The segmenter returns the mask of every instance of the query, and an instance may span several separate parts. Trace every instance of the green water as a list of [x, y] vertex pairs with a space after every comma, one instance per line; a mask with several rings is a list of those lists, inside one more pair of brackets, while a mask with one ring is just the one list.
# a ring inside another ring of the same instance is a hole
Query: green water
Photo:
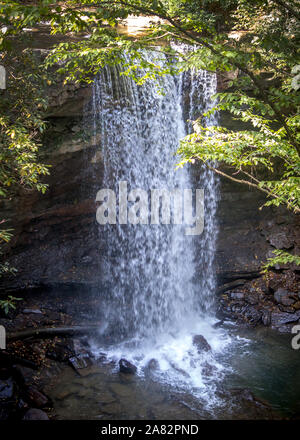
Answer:
[[241, 355], [233, 351], [229, 356], [227, 361], [235, 370], [234, 374], [228, 376], [225, 382], [226, 387], [234, 386], [247, 387], [257, 396], [267, 401], [275, 409], [284, 415], [290, 417], [300, 412], [300, 350], [294, 350], [291, 345], [291, 340], [294, 335], [286, 334], [279, 334], [278, 332], [264, 328], [257, 329], [246, 329], [242, 331], [239, 329], [238, 334], [250, 340], [250, 344], [246, 347]]

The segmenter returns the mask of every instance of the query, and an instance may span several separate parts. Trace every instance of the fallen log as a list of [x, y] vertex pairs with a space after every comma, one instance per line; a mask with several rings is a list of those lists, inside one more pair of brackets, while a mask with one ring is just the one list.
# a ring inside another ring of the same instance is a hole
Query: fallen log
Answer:
[[234, 288], [239, 287], [244, 285], [247, 281], [246, 279], [238, 279], [233, 281], [222, 285], [217, 288], [217, 294], [221, 294]]
[[20, 331], [13, 333], [8, 333], [6, 337], [7, 341], [12, 341], [25, 339], [30, 338], [46, 338], [58, 336], [69, 336], [90, 334], [97, 333], [100, 327], [99, 325], [95, 325], [91, 326], [84, 326], [62, 327], [49, 327], [25, 330]]

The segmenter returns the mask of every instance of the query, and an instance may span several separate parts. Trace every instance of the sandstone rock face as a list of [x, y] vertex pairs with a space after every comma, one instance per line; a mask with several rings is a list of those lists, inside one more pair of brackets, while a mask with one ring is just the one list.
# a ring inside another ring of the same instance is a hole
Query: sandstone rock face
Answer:
[[265, 201], [263, 195], [256, 191], [235, 183], [222, 179], [220, 183], [220, 197], [217, 217], [219, 225], [216, 259], [217, 271], [221, 281], [225, 283], [234, 279], [251, 277], [259, 273], [262, 263], [272, 256], [272, 251], [276, 249], [287, 249], [292, 252], [299, 252], [300, 244], [300, 226], [298, 218], [283, 208], [267, 208], [259, 209]]

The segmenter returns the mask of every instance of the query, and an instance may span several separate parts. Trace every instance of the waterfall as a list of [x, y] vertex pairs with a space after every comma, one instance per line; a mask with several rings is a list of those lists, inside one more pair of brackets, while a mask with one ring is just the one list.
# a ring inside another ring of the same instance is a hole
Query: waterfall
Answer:
[[[203, 275], [199, 277], [198, 283], [202, 305], [208, 313], [213, 309], [216, 285], [214, 266], [215, 247], [218, 230], [216, 215], [218, 196], [218, 179], [214, 172], [207, 167], [202, 166], [198, 182], [199, 187], [205, 188], [205, 226], [202, 237], [199, 241], [199, 252], [197, 256], [198, 264], [198, 271]], [[194, 69], [189, 72], [187, 88], [189, 92], [188, 119], [188, 132], [192, 132], [192, 125], [191, 121], [198, 119], [214, 105], [211, 98], [216, 93], [217, 87], [217, 76], [206, 71], [197, 71]], [[215, 113], [205, 120], [206, 125], [218, 125], [218, 115]]]
[[[99, 226], [99, 232], [107, 245], [102, 251], [102, 268], [101, 275], [105, 288], [101, 295], [101, 304], [106, 333], [111, 336], [114, 343], [110, 351], [116, 358], [122, 355], [135, 360], [142, 367], [153, 357], [159, 360], [160, 368], [165, 378], [170, 376], [170, 367], [177, 376], [175, 381], [187, 380], [178, 373], [184, 369], [189, 371], [188, 375], [191, 387], [203, 385], [200, 364], [205, 361], [200, 358], [192, 343], [192, 335], [204, 333], [214, 350], [219, 350], [221, 337], [215, 337], [217, 331], [212, 328], [215, 285], [213, 263], [217, 228], [215, 218], [217, 199], [217, 184], [213, 173], [202, 166], [196, 185], [204, 190], [204, 232], [198, 236], [184, 235], [186, 225], [162, 224], [108, 224]], [[94, 130], [100, 139], [99, 147], [104, 161], [104, 178], [99, 187], [113, 189], [118, 196], [119, 182], [127, 182], [128, 192], [139, 187], [148, 192], [152, 189], [184, 190], [196, 187], [189, 166], [174, 170], [179, 159], [175, 155], [179, 142], [191, 129], [190, 124], [185, 122], [186, 116], [190, 119], [195, 119], [212, 104], [210, 99], [216, 90], [216, 75], [206, 72], [194, 71], [176, 76], [167, 75], [162, 80], [163, 94], [154, 82], [147, 82], [140, 87], [131, 79], [121, 74], [118, 66], [104, 68], [94, 82], [93, 95]], [[215, 368], [221, 370], [221, 366], [214, 360]], [[216, 121], [212, 118], [206, 122], [211, 125]]]

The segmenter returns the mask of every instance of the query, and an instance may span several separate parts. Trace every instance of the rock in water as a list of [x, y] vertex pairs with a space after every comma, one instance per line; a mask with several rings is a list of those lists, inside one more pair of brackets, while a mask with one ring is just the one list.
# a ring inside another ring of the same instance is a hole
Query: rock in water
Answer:
[[195, 335], [193, 338], [193, 345], [196, 346], [198, 353], [201, 353], [202, 351], [206, 351], [206, 352], [211, 350], [211, 347], [205, 338], [201, 335]]
[[125, 359], [120, 359], [119, 364], [120, 372], [127, 374], [135, 374], [137, 370], [137, 367]]
[[226, 320], [222, 319], [221, 320], [217, 322], [214, 324], [213, 323], [213, 328], [217, 328], [221, 327], [224, 323], [224, 321]]
[[159, 362], [155, 359], [153, 358], [148, 362], [147, 367], [148, 369], [154, 371], [154, 370], [158, 370], [159, 368]]
[[46, 413], [43, 411], [39, 409], [34, 408], [30, 408], [25, 414], [23, 418], [23, 420], [49, 420], [49, 419]]

